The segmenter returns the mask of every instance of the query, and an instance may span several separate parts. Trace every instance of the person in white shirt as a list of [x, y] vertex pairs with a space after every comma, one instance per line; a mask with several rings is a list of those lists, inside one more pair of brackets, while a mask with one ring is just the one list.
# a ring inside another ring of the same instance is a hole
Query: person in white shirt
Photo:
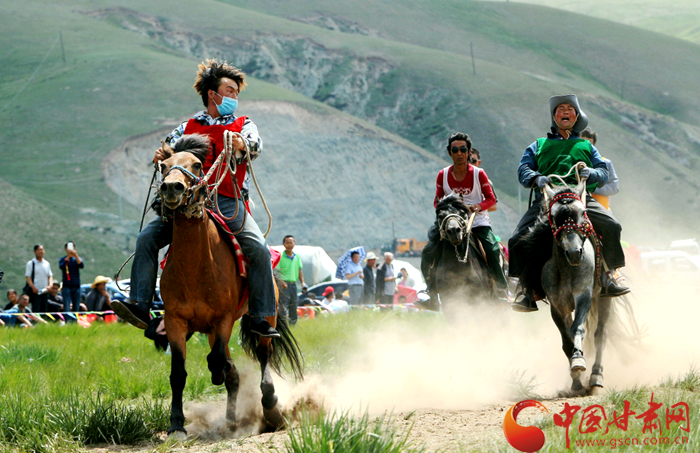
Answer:
[[53, 275], [51, 269], [50, 263], [44, 259], [45, 251], [43, 245], [37, 243], [34, 247], [35, 258], [26, 263], [25, 276], [27, 284], [25, 287], [25, 292], [30, 298], [30, 302], [32, 311], [39, 313], [45, 312], [48, 298], [48, 291], [53, 283]]

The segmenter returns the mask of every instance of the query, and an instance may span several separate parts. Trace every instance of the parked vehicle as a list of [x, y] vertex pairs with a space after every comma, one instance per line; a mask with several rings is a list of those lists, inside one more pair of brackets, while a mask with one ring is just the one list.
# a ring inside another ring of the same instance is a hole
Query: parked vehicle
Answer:
[[683, 251], [669, 251], [647, 252], [641, 254], [642, 269], [649, 276], [674, 274], [695, 275], [700, 276], [700, 256], [695, 256]]
[[391, 242], [384, 245], [381, 249], [382, 252], [392, 252], [397, 257], [406, 257], [413, 256], [417, 257], [421, 255], [423, 248], [427, 245], [427, 241], [420, 241], [415, 238], [405, 238], [403, 239], [395, 239]]

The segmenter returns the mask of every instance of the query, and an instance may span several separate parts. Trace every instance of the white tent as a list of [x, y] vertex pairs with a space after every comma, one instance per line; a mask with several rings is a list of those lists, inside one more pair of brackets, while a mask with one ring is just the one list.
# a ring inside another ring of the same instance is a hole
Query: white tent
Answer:
[[410, 277], [414, 279], [415, 283], [414, 289], [419, 291], [425, 289], [426, 287], [421, 271], [409, 263], [409, 262], [398, 259], [394, 259], [392, 264], [396, 273], [398, 274], [401, 268], [406, 268], [407, 271]]
[[[305, 282], [308, 286], [312, 286], [316, 284], [331, 278], [335, 275], [336, 269], [336, 265], [333, 261], [327, 254], [323, 248], [315, 246], [304, 246], [296, 245], [293, 251], [300, 256], [303, 266], [303, 273]], [[284, 246], [280, 245], [270, 247], [284, 254]]]

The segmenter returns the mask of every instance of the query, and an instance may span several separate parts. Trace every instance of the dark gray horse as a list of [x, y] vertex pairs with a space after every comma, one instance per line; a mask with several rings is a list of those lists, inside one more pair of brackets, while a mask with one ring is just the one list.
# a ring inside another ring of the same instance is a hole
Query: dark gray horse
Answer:
[[[590, 315], [597, 320], [594, 342], [596, 350], [596, 356], [589, 383], [590, 390], [603, 386], [602, 354], [606, 343], [606, 327], [611, 311], [611, 298], [600, 298], [600, 285], [596, 270], [597, 256], [600, 256], [597, 239], [585, 212], [585, 179], [575, 188], [566, 187], [555, 189], [549, 186], [544, 186], [543, 214], [523, 240], [527, 245], [525, 252], [530, 259], [528, 267], [522, 278], [525, 285], [546, 296], [551, 305], [551, 315], [561, 334], [563, 350], [570, 364], [570, 373], [573, 381], [571, 389], [576, 395], [586, 392], [581, 380], [581, 375], [586, 369], [586, 362], [583, 355], [583, 341]], [[539, 277], [533, 270], [542, 269]]]
[[434, 292], [440, 295], [440, 299], [444, 304], [444, 308], [449, 311], [450, 301], [467, 300], [471, 302], [494, 298], [493, 284], [477, 238], [470, 234], [469, 211], [459, 195], [451, 194], [439, 202], [436, 208], [437, 222], [440, 233], [440, 239], [432, 271], [434, 275]]

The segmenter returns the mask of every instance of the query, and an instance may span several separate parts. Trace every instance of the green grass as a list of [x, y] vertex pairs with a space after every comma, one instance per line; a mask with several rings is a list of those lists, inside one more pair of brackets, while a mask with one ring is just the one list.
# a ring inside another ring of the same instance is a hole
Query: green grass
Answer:
[[[31, 451], [44, 452], [76, 450], [82, 446], [98, 443], [132, 444], [143, 441], [160, 442], [154, 438], [168, 428], [170, 404], [170, 357], [156, 350], [153, 343], [143, 337], [142, 332], [127, 325], [98, 323], [87, 329], [72, 324], [60, 327], [56, 324], [40, 325], [32, 329], [0, 329], [0, 451]], [[348, 357], [362, 345], [362, 338], [378, 327], [401, 327], [408, 333], [433, 329], [444, 324], [439, 318], [395, 313], [363, 312], [351, 312], [344, 316], [322, 316], [314, 320], [301, 320], [294, 333], [302, 347], [308, 372], [339, 375], [345, 372]], [[225, 386], [212, 386], [206, 362], [209, 346], [205, 336], [195, 334], [188, 342], [187, 381], [184, 393], [185, 402], [218, 399], [225, 391]], [[339, 430], [349, 423], [358, 428], [364, 426], [372, 440], [375, 434], [393, 432], [387, 419], [377, 425], [365, 418], [355, 422], [346, 413], [317, 423], [338, 424], [334, 429]], [[234, 337], [230, 343], [232, 356], [238, 365], [247, 360]]]
[[[391, 415], [384, 415], [375, 419], [370, 418], [366, 413], [358, 417], [353, 417], [349, 411], [329, 414], [310, 414], [304, 410], [295, 425], [288, 430], [289, 438], [283, 451], [287, 453], [377, 453], [420, 453], [425, 452], [426, 448], [408, 440], [411, 428], [401, 431], [395, 425]], [[279, 449], [275, 448], [274, 451], [280, 453]], [[265, 449], [269, 452], [274, 450]]]
[[[169, 447], [157, 439], [168, 427], [170, 387], [168, 382], [169, 357], [160, 352], [134, 328], [124, 325], [95, 325], [88, 330], [72, 324], [63, 327], [53, 324], [30, 329], [0, 329], [0, 451], [14, 452], [27, 451], [48, 452], [77, 451], [86, 446], [102, 443], [129, 444], [147, 442], [161, 452]], [[301, 346], [306, 362], [306, 372], [328, 377], [342, 375], [348, 371], [351, 356], [364, 346], [369, 334], [385, 329], [409, 338], [444, 330], [446, 322], [440, 317], [412, 313], [355, 311], [342, 316], [321, 316], [314, 320], [301, 319], [293, 331]], [[365, 413], [355, 416], [346, 411], [317, 414], [307, 413], [298, 411], [287, 445], [282, 452], [365, 452], [424, 451], [423, 446], [409, 442], [410, 430], [398, 429], [391, 416], [372, 418]], [[682, 401], [690, 404], [691, 430], [689, 435], [675, 427], [663, 436], [688, 436], [692, 443], [668, 451], [696, 451], [700, 446], [700, 429], [695, 422], [700, 416], [700, 373], [692, 367], [688, 372], [667, 378], [657, 386], [636, 386], [624, 389], [611, 389], [603, 396], [574, 403], [583, 407], [601, 403], [610, 422], [614, 410], [620, 413], [626, 400], [638, 415], [646, 410], [653, 390], [654, 400], [665, 404], [658, 412], [663, 423], [665, 408]], [[225, 388], [211, 385], [206, 363], [209, 347], [205, 337], [194, 335], [188, 343], [187, 378], [184, 401], [204, 401], [222, 398]], [[533, 422], [546, 432], [545, 452], [565, 451], [564, 430], [553, 423], [551, 402], [544, 401], [551, 413]], [[612, 427], [609, 435], [577, 434], [578, 417], [571, 428], [572, 442], [594, 438], [644, 437], [641, 420], [632, 418], [626, 434]], [[521, 392], [514, 399], [536, 398], [537, 383], [523, 372], [515, 372], [510, 384]], [[230, 343], [233, 358], [239, 368], [247, 361], [236, 341]], [[491, 451], [513, 451], [504, 441], [485, 448]], [[621, 446], [616, 449], [632, 451], [631, 447]], [[459, 451], [471, 451], [472, 445]]]

